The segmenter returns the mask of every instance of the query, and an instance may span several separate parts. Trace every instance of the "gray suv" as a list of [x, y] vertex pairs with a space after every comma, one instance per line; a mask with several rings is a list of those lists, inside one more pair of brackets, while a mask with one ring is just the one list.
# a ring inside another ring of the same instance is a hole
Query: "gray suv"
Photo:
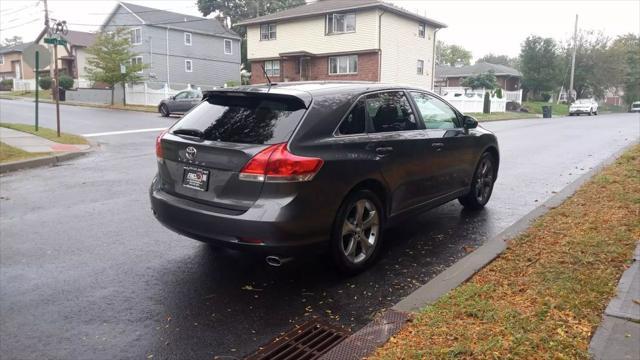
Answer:
[[475, 119], [464, 115], [438, 96], [424, 89], [381, 84], [324, 82], [320, 83], [292, 83], [242, 87], [206, 92], [202, 103], [157, 138], [156, 146], [158, 172], [149, 190], [153, 212], [161, 223], [180, 234], [218, 246], [264, 252], [270, 265], [278, 265], [296, 253], [317, 249], [328, 252], [340, 270], [350, 273], [361, 271], [373, 263], [381, 247], [384, 229], [405, 218], [456, 199], [468, 209], [480, 209], [488, 202], [497, 176], [500, 156], [495, 135], [480, 127]]

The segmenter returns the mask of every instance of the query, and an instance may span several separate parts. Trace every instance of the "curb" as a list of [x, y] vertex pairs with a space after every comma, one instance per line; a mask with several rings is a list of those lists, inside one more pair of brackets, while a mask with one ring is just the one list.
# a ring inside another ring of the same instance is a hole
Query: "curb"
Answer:
[[[110, 108], [108, 105], [104, 106], [99, 105], [101, 104], [84, 103], [61, 101], [59, 105], [64, 105], [82, 107], [98, 109], [103, 109], [121, 111], [130, 111], [152, 113], [158, 113], [157, 110], [153, 110], [137, 109], [132, 109]], [[13, 101], [17, 100], [20, 101], [35, 102], [35, 98], [25, 97], [18, 97], [4, 96], [0, 95], [0, 99]], [[39, 99], [39, 103], [55, 104], [55, 101], [48, 99]]]
[[[412, 313], [426, 306], [434, 303], [440, 298], [466, 281], [500, 255], [507, 247], [509, 240], [522, 233], [529, 228], [532, 222], [552, 209], [560, 205], [598, 172], [608, 165], [614, 162], [625, 152], [640, 142], [635, 141], [610, 156], [569, 184], [564, 188], [539, 206], [535, 208], [516, 222], [489, 240], [483, 245], [448, 268], [406, 297], [391, 308], [382, 313], [381, 319], [385, 317], [387, 312], [398, 313], [404, 313], [409, 319]], [[343, 359], [359, 359], [372, 353], [377, 347], [371, 347], [371, 343], [363, 345], [361, 339], [363, 330], [376, 326], [380, 319], [376, 318], [362, 329], [343, 341], [330, 351], [345, 354], [348, 349], [361, 356], [357, 357], [348, 356]], [[382, 345], [405, 326], [391, 328], [385, 333], [384, 338], [378, 337], [376, 343]], [[361, 348], [354, 350], [354, 344], [362, 343]]]
[[62, 153], [58, 155], [53, 155], [18, 161], [10, 162], [4, 164], [0, 164], [0, 174], [4, 174], [15, 171], [29, 169], [44, 166], [48, 166], [77, 158], [89, 153], [95, 149], [95, 145], [91, 144], [91, 147], [87, 150], [75, 152]]

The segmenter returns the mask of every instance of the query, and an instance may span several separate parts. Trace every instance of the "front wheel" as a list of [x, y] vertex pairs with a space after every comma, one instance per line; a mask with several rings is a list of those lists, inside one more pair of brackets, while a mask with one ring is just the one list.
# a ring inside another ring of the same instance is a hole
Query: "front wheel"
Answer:
[[491, 196], [495, 180], [495, 173], [496, 165], [494, 157], [489, 153], [484, 153], [481, 157], [479, 161], [474, 174], [469, 192], [457, 200], [466, 208], [474, 210], [478, 210], [483, 208], [489, 200]]
[[166, 117], [170, 116], [170, 112], [166, 104], [162, 104], [159, 109], [160, 114], [164, 117]]
[[384, 218], [383, 213], [383, 208], [379, 199], [374, 193], [368, 190], [359, 190], [349, 194], [339, 209], [334, 222], [331, 239], [331, 255], [336, 266], [342, 273], [355, 274], [364, 270], [374, 262], [380, 250], [382, 242], [382, 231]]
[[590, 109], [589, 113], [587, 114], [590, 116], [592, 116], [594, 114], [593, 109]]

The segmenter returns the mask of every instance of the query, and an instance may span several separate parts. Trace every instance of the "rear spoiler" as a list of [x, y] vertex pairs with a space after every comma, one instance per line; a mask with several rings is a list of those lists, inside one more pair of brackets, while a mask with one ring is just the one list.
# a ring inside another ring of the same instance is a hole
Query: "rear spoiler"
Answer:
[[304, 108], [308, 109], [312, 101], [312, 97], [309, 93], [301, 91], [278, 91], [273, 88], [261, 88], [263, 87], [253, 88], [246, 87], [244, 88], [235, 88], [219, 89], [203, 91], [203, 101], [211, 97], [216, 96], [245, 97], [268, 97], [276, 99], [290, 100], [298, 100]]

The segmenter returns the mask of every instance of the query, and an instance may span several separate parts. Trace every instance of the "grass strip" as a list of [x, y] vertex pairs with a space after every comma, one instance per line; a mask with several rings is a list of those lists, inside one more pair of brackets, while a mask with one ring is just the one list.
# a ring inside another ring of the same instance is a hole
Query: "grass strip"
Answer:
[[552, 106], [552, 116], [567, 116], [569, 112], [569, 106], [566, 104], [562, 104], [543, 102], [538, 102], [526, 101], [521, 105], [525, 108], [531, 113], [542, 114], [542, 106]]
[[539, 118], [540, 116], [536, 114], [515, 112], [498, 112], [494, 113], [487, 114], [481, 113], [469, 113], [468, 115], [472, 116], [480, 122], [493, 121], [505, 120], [526, 119]]
[[35, 131], [35, 126], [33, 125], [22, 124], [12, 123], [0, 123], [0, 127], [3, 127], [36, 135], [40, 137], [45, 138], [52, 141], [64, 144], [88, 144], [88, 141], [84, 137], [76, 135], [65, 133], [61, 133], [59, 138], [57, 134], [56, 130], [51, 129], [47, 128], [39, 127], [38, 131]]
[[510, 241], [507, 250], [468, 281], [432, 305], [420, 310], [415, 320], [378, 350], [372, 359], [459, 359], [589, 359], [588, 348], [591, 336], [601, 321], [602, 313], [615, 292], [620, 276], [630, 262], [635, 244], [640, 235], [640, 146], [636, 145], [580, 188], [574, 195], [539, 219], [523, 234]]
[[45, 156], [50, 154], [45, 152], [43, 153], [33, 153], [21, 150], [15, 147], [10, 146], [4, 143], [0, 142], [0, 163], [10, 162], [14, 161], [23, 160], [27, 159], [40, 157]]

